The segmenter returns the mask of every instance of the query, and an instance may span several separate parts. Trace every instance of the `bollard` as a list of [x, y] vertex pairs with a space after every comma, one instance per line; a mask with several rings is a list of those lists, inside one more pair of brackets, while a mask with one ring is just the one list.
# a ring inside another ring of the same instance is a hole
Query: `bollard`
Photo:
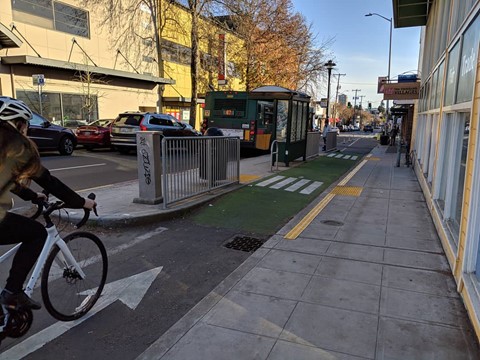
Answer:
[[162, 171], [160, 153], [161, 155], [161, 148], [160, 144], [162, 132], [156, 131], [140, 131], [136, 133], [137, 141], [137, 159], [138, 169], [139, 191], [139, 197], [133, 200], [134, 203], [149, 204], [157, 204], [163, 201], [162, 195], [161, 176]]

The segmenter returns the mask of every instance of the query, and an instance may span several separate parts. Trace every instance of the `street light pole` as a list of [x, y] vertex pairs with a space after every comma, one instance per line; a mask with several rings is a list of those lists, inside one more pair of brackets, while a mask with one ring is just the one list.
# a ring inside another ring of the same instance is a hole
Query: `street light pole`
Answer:
[[[391, 82], [390, 81], [391, 71], [391, 58], [392, 38], [392, 27], [393, 25], [392, 18], [387, 18], [377, 13], [371, 13], [364, 15], [367, 16], [372, 16], [374, 15], [382, 18], [390, 23], [389, 45], [389, 55], [388, 66], [387, 83]], [[389, 106], [389, 100], [387, 100], [386, 111], [387, 118], [386, 119], [388, 122]]]
[[330, 83], [331, 73], [332, 69], [337, 65], [331, 60], [328, 61], [328, 62], [324, 64], [328, 71], [328, 76], [327, 95], [327, 103], [326, 114], [326, 118], [324, 126], [326, 126], [327, 123], [329, 123], [329, 109], [330, 103], [329, 105], [330, 99]]

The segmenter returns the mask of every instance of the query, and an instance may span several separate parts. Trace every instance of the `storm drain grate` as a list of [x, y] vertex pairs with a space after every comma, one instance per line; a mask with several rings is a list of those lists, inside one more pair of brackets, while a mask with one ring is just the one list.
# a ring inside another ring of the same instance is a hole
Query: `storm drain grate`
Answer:
[[254, 252], [263, 245], [263, 241], [252, 237], [246, 236], [236, 236], [234, 239], [226, 244], [225, 245], [226, 248], [243, 251], [246, 252]]
[[322, 220], [324, 221], [320, 221], [324, 224], [334, 226], [343, 226], [344, 224], [343, 222], [332, 220]]

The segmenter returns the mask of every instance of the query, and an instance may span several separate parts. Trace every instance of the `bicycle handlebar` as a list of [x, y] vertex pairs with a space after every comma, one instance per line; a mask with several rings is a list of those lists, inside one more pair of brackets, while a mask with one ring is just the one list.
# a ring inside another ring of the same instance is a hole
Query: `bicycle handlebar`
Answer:
[[[56, 210], [64, 209], [65, 205], [64, 201], [49, 202], [45, 200], [41, 199], [37, 199], [31, 201], [38, 206], [38, 208], [35, 214], [30, 218], [35, 219], [39, 216], [42, 212], [47, 224], [51, 224], [50, 215]], [[84, 225], [88, 221], [90, 214], [91, 210], [89, 209], [83, 208], [84, 212], [84, 216], [75, 226], [77, 229]], [[95, 200], [96, 196], [94, 193], [90, 193], [87, 197], [92, 200]], [[96, 206], [92, 209], [97, 217], [98, 215]], [[48, 193], [44, 193], [48, 198]]]

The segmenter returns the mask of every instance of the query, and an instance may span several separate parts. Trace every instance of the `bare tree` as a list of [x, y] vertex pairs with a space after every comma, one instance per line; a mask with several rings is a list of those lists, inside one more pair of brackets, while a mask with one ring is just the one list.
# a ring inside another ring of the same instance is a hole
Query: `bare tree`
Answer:
[[[146, 57], [153, 61], [146, 61], [148, 63], [156, 62], [156, 74], [163, 79], [165, 75], [164, 61], [162, 52], [163, 42], [163, 33], [168, 23], [179, 23], [174, 7], [176, 2], [168, 0], [81, 0], [84, 6], [94, 10], [99, 19], [99, 28], [106, 28], [112, 42], [112, 48], [124, 53], [131, 61], [128, 65], [134, 64], [134, 71], [138, 72], [137, 68], [141, 66]], [[157, 89], [158, 96], [157, 103], [157, 111], [161, 113], [164, 85], [158, 84]]]

